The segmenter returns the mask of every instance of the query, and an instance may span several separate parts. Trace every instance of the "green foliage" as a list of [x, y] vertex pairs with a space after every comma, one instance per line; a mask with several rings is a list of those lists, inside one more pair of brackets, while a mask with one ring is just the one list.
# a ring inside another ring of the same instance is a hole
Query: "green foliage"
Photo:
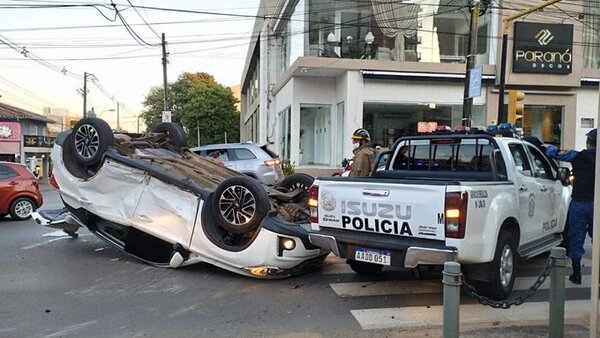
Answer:
[[[237, 102], [230, 89], [216, 82], [212, 75], [205, 73], [182, 73], [175, 82], [169, 85], [168, 100], [172, 115], [172, 121], [181, 124], [188, 134], [188, 146], [192, 147], [197, 145], [197, 136], [199, 131], [201, 144], [225, 143], [225, 132], [228, 142], [239, 142], [239, 127], [240, 115], [235, 106]], [[144, 103], [145, 109], [142, 116], [149, 130], [161, 122], [163, 106], [163, 87], [153, 87], [145, 98]]]
[[287, 177], [295, 173], [295, 165], [288, 160], [284, 160], [281, 165], [284, 176]]

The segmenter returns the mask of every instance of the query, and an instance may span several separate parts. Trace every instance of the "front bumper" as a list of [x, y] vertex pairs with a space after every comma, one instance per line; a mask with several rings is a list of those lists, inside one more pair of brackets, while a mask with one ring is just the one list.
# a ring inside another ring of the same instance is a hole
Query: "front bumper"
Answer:
[[354, 259], [355, 252], [358, 247], [382, 250], [390, 252], [391, 258], [391, 265], [401, 267], [410, 268], [414, 268], [420, 265], [441, 265], [448, 261], [457, 261], [458, 255], [457, 249], [453, 247], [448, 247], [441, 241], [414, 238], [400, 237], [393, 237], [377, 234], [370, 234], [329, 229], [322, 229], [321, 231], [309, 233], [309, 240], [313, 245], [330, 250], [334, 254], [342, 258]]

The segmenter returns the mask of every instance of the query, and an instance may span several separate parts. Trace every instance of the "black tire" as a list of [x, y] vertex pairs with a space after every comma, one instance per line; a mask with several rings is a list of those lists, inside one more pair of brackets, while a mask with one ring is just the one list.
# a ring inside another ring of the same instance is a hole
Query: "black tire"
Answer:
[[279, 186], [286, 189], [290, 190], [290, 191], [295, 189], [300, 188], [307, 192], [312, 185], [314, 181], [314, 177], [310, 175], [302, 173], [297, 173], [289, 176], [285, 178], [280, 182]]
[[89, 166], [93, 166], [97, 164], [101, 161], [106, 150], [114, 144], [114, 135], [109, 125], [104, 120], [96, 118], [83, 118], [77, 122], [73, 130], [71, 138], [67, 140], [72, 146], [77, 162], [83, 165]]
[[153, 128], [152, 132], [157, 133], [162, 133], [166, 134], [168, 140], [172, 144], [178, 147], [187, 147], [187, 136], [184, 130], [179, 124], [170, 122], [162, 122]]
[[267, 194], [262, 185], [253, 178], [242, 176], [237, 176], [228, 179], [222, 182], [215, 191], [215, 197], [213, 200], [213, 211], [215, 220], [219, 226], [230, 233], [239, 234], [244, 234], [256, 230], [269, 211], [270, 207], [270, 203]]
[[489, 298], [497, 300], [501, 300], [507, 298], [512, 291], [514, 285], [516, 274], [516, 265], [518, 259], [516, 249], [516, 242], [512, 234], [506, 231], [501, 231], [499, 235], [498, 241], [494, 258], [490, 265], [491, 270], [491, 280], [482, 283], [482, 287], [478, 291]]
[[368, 275], [375, 275], [380, 274], [383, 268], [383, 266], [381, 265], [363, 262], [350, 259], [347, 259], [347, 263], [353, 271], [354, 271], [359, 274]]
[[25, 197], [20, 197], [22, 198], [18, 198], [12, 202], [9, 209], [11, 217], [15, 220], [25, 220], [31, 218], [31, 213], [36, 210], [36, 206], [34, 202], [30, 199]]

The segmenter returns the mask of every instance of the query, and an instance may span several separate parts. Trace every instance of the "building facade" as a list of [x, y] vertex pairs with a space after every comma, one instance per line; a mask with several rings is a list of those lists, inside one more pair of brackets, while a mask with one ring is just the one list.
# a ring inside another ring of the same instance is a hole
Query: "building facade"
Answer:
[[[350, 136], [356, 128], [365, 127], [371, 132], [374, 143], [389, 147], [399, 136], [417, 133], [419, 122], [433, 122], [453, 127], [462, 124], [466, 58], [470, 41], [470, 10], [463, 0], [418, 0], [407, 3], [382, 0], [328, 1], [306, 0], [263, 0], [258, 12], [242, 78], [241, 105], [241, 140], [270, 144], [271, 148], [298, 168], [327, 169], [338, 167], [343, 158], [352, 156]], [[544, 142], [558, 145], [563, 148], [580, 148], [584, 146], [585, 132], [597, 125], [600, 67], [600, 8], [591, 0], [580, 0], [557, 5], [529, 15], [510, 26], [506, 50], [506, 89], [525, 92], [525, 111], [516, 122], [525, 135], [537, 136]], [[542, 1], [515, 0], [500, 2], [483, 1], [477, 24], [475, 66], [481, 70], [481, 94], [474, 97], [472, 113], [469, 123], [473, 126], [484, 126], [498, 121], [500, 68], [502, 51], [502, 19], [536, 5]], [[509, 99], [506, 93], [503, 107]]]
[[41, 180], [46, 180], [50, 171], [50, 155], [54, 142], [55, 138], [48, 135], [48, 123], [53, 123], [53, 121], [41, 115], [37, 114], [12, 106], [0, 102], [0, 161], [17, 162], [27, 164], [28, 168], [33, 172], [38, 173]]

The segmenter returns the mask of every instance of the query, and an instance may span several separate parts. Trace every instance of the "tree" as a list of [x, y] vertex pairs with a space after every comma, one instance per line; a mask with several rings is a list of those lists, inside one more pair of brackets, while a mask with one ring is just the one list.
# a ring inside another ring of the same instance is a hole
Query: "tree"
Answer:
[[[237, 101], [230, 89], [216, 82], [212, 74], [202, 73], [182, 73], [175, 82], [169, 85], [168, 98], [173, 121], [181, 124], [188, 133], [188, 146], [197, 146], [198, 129], [200, 132], [200, 144], [224, 143], [226, 134], [227, 142], [239, 142], [239, 113], [235, 106]], [[145, 108], [142, 114], [149, 131], [161, 122], [163, 106], [163, 87], [153, 87], [143, 101]]]

